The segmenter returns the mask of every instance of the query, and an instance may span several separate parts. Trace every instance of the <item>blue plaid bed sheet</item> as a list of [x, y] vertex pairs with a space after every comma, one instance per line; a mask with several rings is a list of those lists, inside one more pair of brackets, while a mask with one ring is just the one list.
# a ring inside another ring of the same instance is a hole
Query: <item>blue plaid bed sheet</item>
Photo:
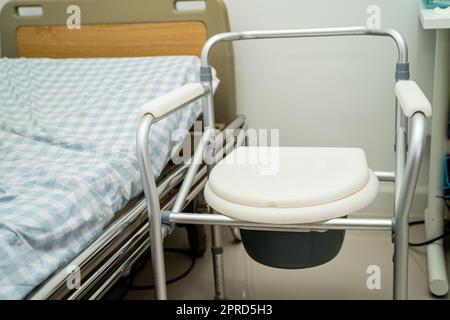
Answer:
[[[142, 191], [135, 149], [135, 137], [140, 120], [138, 112], [139, 106], [186, 83], [198, 82], [198, 57], [169, 57], [94, 59], [0, 59], [0, 299], [22, 299], [54, 272], [65, 265], [98, 237], [117, 211]], [[152, 126], [149, 137], [154, 175], [159, 175], [181, 141], [171, 137], [175, 133], [180, 138], [180, 130], [188, 130], [201, 112], [201, 102], [196, 102]]]

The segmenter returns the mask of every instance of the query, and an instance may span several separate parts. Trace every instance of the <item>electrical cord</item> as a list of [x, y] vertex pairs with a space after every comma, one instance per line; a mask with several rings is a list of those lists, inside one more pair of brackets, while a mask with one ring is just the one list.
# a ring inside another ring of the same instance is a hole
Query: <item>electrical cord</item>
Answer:
[[[409, 245], [412, 247], [419, 247], [423, 246], [428, 245], [434, 242], [445, 238], [449, 236], [450, 236], [450, 228], [449, 223], [447, 220], [445, 223], [445, 232], [441, 235], [423, 242], [417, 243], [413, 243], [409, 242]], [[423, 224], [426, 222], [422, 220], [418, 220], [420, 221], [414, 221], [409, 223], [410, 226], [416, 225]]]
[[[168, 285], [174, 283], [184, 278], [194, 269], [196, 262], [196, 256], [189, 250], [180, 249], [174, 248], [168, 248], [163, 250], [166, 252], [170, 252], [184, 254], [190, 257], [191, 259], [191, 263], [187, 270], [182, 273], [181, 275], [177, 276], [174, 278], [166, 281], [167, 286]], [[154, 285], [153, 284], [145, 285], [133, 285], [135, 274], [136, 276], [137, 272], [134, 272], [131, 276], [131, 280], [128, 286], [129, 289], [134, 290], [150, 290], [154, 289]]]
[[[450, 221], [446, 220], [444, 229], [445, 229], [444, 233], [441, 235], [423, 242], [417, 243], [413, 243], [409, 242], [409, 245], [413, 247], [419, 247], [423, 246], [428, 245], [434, 242], [445, 238], [449, 236], [450, 236], [450, 227], [449, 222]], [[410, 226], [422, 224], [426, 223], [425, 222], [424, 220], [420, 220], [418, 221], [414, 221], [409, 223]], [[450, 210], [450, 206], [449, 201], [442, 196], [436, 196], [443, 199], [446, 206], [448, 210]]]
[[[130, 274], [122, 279], [122, 284], [123, 290], [119, 296], [119, 300], [123, 300], [129, 291], [141, 291], [150, 290], [154, 289], [154, 284], [142, 285], [135, 285], [135, 276], [145, 267], [147, 260], [151, 259], [150, 251], [147, 255], [143, 255], [139, 260], [137, 260], [131, 269]], [[190, 250], [181, 249], [173, 248], [165, 248], [163, 252], [170, 252], [182, 254], [187, 256], [191, 259], [191, 263], [186, 271], [172, 279], [165, 281], [168, 285], [176, 282], [184, 278], [194, 269], [196, 262], [196, 257], [195, 253]]]
[[413, 247], [418, 247], [428, 245], [438, 240], [445, 238], [450, 235], [450, 231], [448, 231], [443, 234], [437, 237], [431, 239], [424, 242], [418, 243], [411, 243], [410, 241], [409, 245]]

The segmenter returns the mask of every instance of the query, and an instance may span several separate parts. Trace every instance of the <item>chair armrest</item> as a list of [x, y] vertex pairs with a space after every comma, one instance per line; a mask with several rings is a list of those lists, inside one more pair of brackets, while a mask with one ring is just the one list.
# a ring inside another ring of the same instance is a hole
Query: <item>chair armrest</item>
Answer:
[[416, 83], [416, 82], [408, 80], [409, 81], [403, 80], [397, 82], [395, 86], [395, 93], [397, 97], [403, 111], [406, 117], [410, 118], [414, 113], [418, 112], [422, 112], [425, 116], [430, 117], [432, 114], [432, 110], [431, 105], [429, 101], [425, 95]]
[[141, 106], [140, 111], [141, 118], [148, 114], [150, 114], [156, 119], [162, 118], [172, 112], [179, 108], [196, 100], [201, 97], [206, 93], [206, 89], [202, 85], [198, 83], [189, 83], [151, 101]]

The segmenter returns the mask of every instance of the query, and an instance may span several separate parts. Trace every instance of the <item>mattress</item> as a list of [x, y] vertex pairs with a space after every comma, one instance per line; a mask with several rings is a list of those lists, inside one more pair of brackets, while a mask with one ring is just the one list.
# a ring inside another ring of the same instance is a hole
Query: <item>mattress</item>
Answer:
[[[99, 59], [0, 59], [0, 299], [21, 299], [58, 269], [64, 266], [92, 242], [113, 218], [115, 213], [125, 206], [128, 201], [142, 192], [135, 149], [136, 132], [140, 121], [138, 110], [140, 105], [184, 84], [199, 81], [198, 69], [199, 62], [197, 57], [170, 57]], [[201, 112], [201, 102], [195, 102], [152, 126], [149, 136], [153, 173], [158, 176], [183, 138], [182, 132], [186, 133]]]

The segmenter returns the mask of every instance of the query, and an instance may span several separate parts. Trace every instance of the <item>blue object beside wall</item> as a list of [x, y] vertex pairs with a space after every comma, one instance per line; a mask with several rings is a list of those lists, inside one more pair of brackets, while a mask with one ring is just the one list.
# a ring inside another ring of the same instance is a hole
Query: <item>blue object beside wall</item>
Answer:
[[423, 0], [424, 6], [425, 8], [430, 9], [440, 8], [444, 8], [444, 9], [450, 6], [450, 0]]

